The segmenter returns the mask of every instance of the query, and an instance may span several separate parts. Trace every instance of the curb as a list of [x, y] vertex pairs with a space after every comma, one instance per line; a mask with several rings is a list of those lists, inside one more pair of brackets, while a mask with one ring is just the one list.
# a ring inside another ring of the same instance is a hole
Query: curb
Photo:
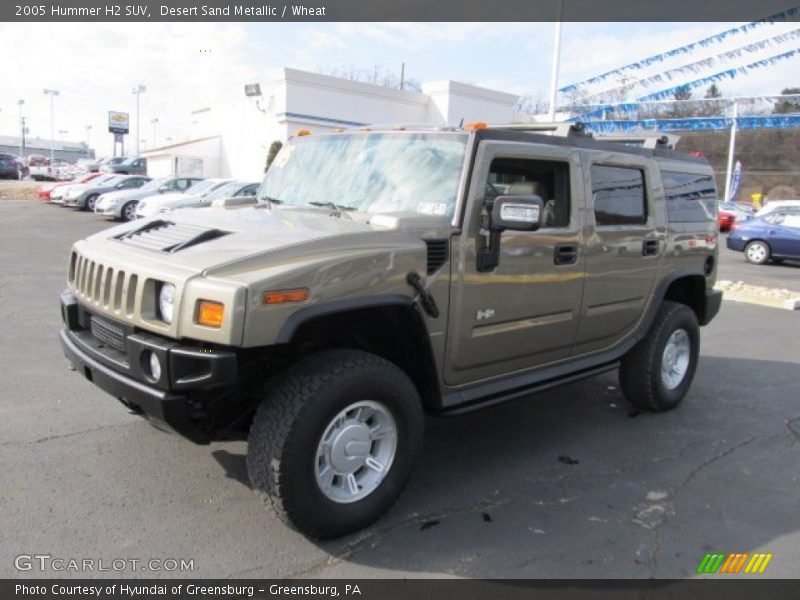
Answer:
[[745, 284], [743, 281], [733, 282], [723, 280], [718, 282], [714, 288], [723, 292], [723, 300], [728, 301], [746, 303], [793, 311], [800, 310], [800, 293], [784, 289], [770, 288]]

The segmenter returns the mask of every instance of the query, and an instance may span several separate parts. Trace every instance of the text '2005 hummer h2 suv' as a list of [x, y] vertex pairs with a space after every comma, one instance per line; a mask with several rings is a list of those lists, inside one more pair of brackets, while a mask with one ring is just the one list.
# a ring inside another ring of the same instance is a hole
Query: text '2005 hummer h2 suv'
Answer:
[[113, 228], [76, 243], [68, 262], [68, 289], [61, 297], [64, 324], [60, 339], [72, 367], [147, 419], [200, 443], [223, 439], [248, 439], [247, 466], [251, 483], [284, 520], [311, 537], [330, 538], [367, 526], [387, 510], [406, 483], [422, 440], [423, 414], [458, 411], [524, 396], [535, 390], [618, 368], [622, 392], [636, 406], [656, 411], [674, 408], [688, 391], [698, 362], [699, 326], [710, 322], [720, 307], [721, 295], [713, 290], [716, 268], [715, 185], [706, 160], [678, 154], [660, 142], [636, 145], [594, 139], [577, 125], [527, 130], [474, 124], [464, 129], [368, 130], [294, 137], [279, 153], [261, 184], [256, 207], [184, 210]]

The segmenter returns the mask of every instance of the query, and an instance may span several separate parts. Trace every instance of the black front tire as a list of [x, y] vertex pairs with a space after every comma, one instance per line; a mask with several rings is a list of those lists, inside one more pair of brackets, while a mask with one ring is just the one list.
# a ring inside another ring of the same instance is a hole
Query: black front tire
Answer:
[[[313, 539], [330, 539], [357, 531], [371, 524], [383, 515], [397, 499], [408, 480], [423, 438], [424, 418], [420, 397], [415, 386], [403, 371], [383, 358], [362, 351], [341, 349], [322, 352], [308, 357], [295, 365], [271, 387], [255, 415], [248, 440], [247, 469], [253, 490], [270, 504], [281, 520]], [[393, 461], [383, 479], [369, 495], [351, 503], [336, 502], [322, 492], [315, 473], [317, 450], [326, 428], [334, 417], [353, 403], [363, 400], [378, 402], [388, 409], [396, 423], [397, 443]]]
[[90, 212], [94, 212], [94, 210], [98, 196], [97, 194], [92, 194], [86, 198], [86, 201], [84, 205], [84, 210]]
[[[664, 300], [647, 335], [623, 357], [619, 372], [619, 380], [622, 391], [628, 401], [638, 408], [650, 411], [660, 412], [675, 408], [683, 399], [692, 383], [698, 362], [700, 334], [697, 318], [693, 310], [684, 304]], [[662, 376], [662, 368], [667, 344], [673, 334], [680, 330], [686, 331], [689, 342], [688, 365], [681, 381], [675, 386], [670, 388], [665, 383]]]

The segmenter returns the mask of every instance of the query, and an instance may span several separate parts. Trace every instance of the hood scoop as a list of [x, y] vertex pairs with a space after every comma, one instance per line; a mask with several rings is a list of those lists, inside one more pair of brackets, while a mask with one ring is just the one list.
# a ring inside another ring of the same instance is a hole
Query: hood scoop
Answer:
[[119, 241], [128, 245], [163, 253], [174, 253], [192, 246], [207, 242], [230, 234], [231, 232], [200, 226], [163, 220], [156, 220], [149, 222], [138, 228], [114, 237]]

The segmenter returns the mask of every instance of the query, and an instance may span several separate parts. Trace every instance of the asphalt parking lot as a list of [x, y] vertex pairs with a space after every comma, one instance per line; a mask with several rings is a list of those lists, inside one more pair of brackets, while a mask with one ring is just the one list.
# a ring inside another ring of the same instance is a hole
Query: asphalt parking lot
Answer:
[[[67, 251], [72, 241], [109, 225], [100, 218], [31, 201], [0, 201], [0, 306], [4, 312], [0, 332], [0, 531], [0, 577], [86, 576], [82, 574], [15, 570], [16, 555], [40, 553], [65, 558], [194, 559], [194, 572], [102, 573], [109, 576], [304, 577], [668, 578], [692, 576], [706, 552], [769, 552], [775, 555], [763, 577], [800, 577], [800, 408], [797, 377], [800, 360], [800, 313], [725, 301], [717, 319], [703, 331], [702, 356], [694, 386], [680, 409], [660, 416], [634, 412], [622, 398], [614, 375], [605, 375], [477, 413], [428, 421], [424, 451], [411, 483], [393, 510], [373, 527], [352, 537], [322, 544], [311, 542], [278, 522], [247, 487], [243, 442], [200, 446], [158, 431], [67, 368], [56, 338], [60, 323], [57, 298], [63, 288]], [[800, 267], [753, 267], [723, 248], [719, 278], [800, 289]]]

